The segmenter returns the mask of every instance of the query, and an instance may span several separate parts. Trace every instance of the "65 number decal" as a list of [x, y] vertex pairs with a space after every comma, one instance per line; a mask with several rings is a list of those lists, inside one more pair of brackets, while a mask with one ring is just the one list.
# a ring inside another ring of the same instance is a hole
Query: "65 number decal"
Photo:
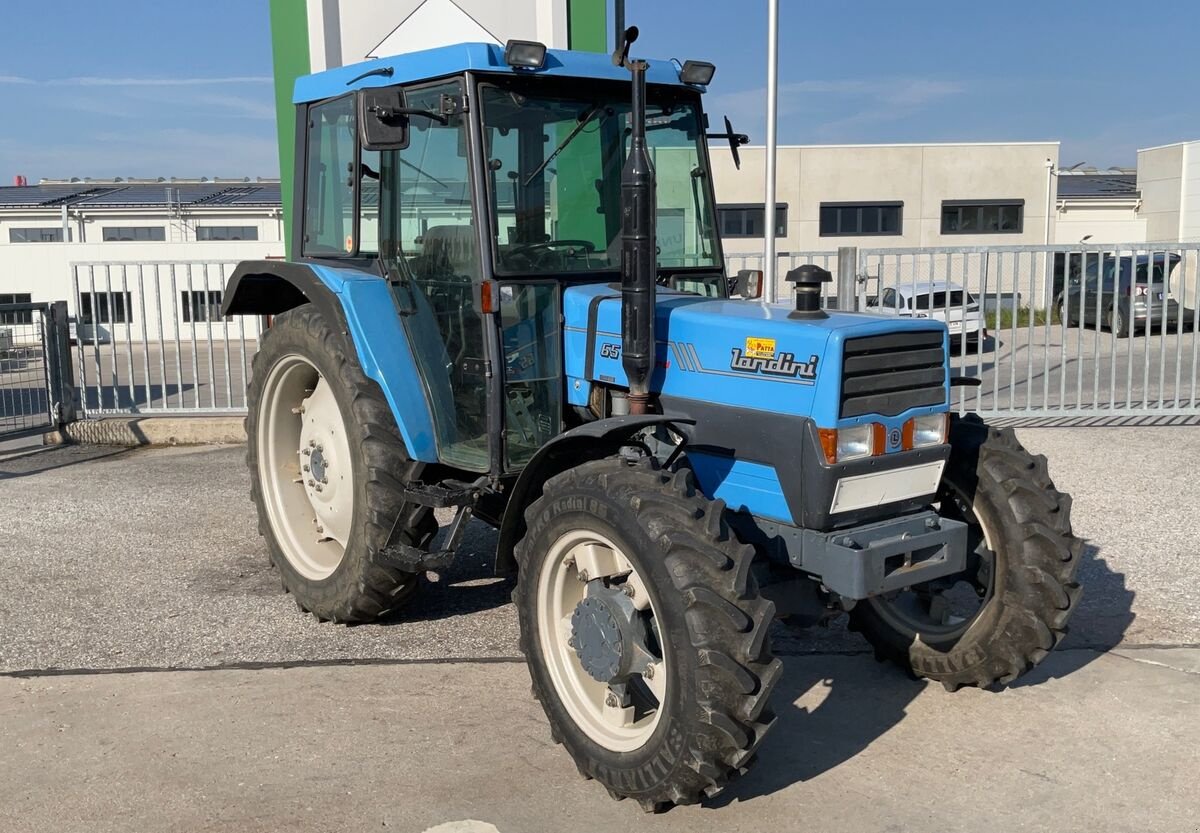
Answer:
[[601, 345], [600, 356], [604, 358], [619, 359], [621, 348], [619, 344], [613, 343], [605, 343]]

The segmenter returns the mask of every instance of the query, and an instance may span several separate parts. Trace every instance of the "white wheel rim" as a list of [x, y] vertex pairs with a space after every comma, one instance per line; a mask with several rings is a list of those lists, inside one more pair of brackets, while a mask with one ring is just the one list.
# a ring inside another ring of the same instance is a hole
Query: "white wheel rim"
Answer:
[[299, 355], [288, 355], [279, 360], [272, 368], [265, 383], [258, 416], [258, 470], [263, 499], [274, 536], [290, 565], [309, 580], [324, 580], [336, 570], [344, 557], [353, 518], [352, 460], [346, 430], [333, 391], [313, 364]]
[[653, 664], [650, 673], [638, 676], [660, 705], [649, 713], [638, 716], [633, 708], [614, 707], [608, 704], [609, 685], [595, 679], [585, 671], [575, 650], [567, 643], [572, 634], [572, 614], [587, 592], [587, 585], [579, 576], [584, 571], [589, 579], [622, 577], [633, 592], [633, 604], [640, 610], [649, 609], [651, 617], [657, 621], [657, 615], [642, 577], [621, 550], [611, 540], [593, 531], [580, 529], [566, 533], [555, 541], [543, 563], [537, 586], [537, 618], [539, 645], [557, 695], [573, 721], [592, 741], [613, 752], [628, 752], [640, 748], [650, 739], [660, 720], [667, 694], [668, 662], [664, 638], [661, 659]]

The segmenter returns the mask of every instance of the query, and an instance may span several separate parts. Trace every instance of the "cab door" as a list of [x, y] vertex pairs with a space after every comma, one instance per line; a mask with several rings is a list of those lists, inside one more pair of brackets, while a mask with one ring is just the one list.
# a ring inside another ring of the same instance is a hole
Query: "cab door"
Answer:
[[[489, 375], [485, 352], [484, 317], [480, 311], [481, 261], [472, 200], [466, 117], [460, 107], [446, 107], [446, 100], [462, 102], [462, 81], [455, 79], [405, 89], [405, 107], [434, 115], [410, 114], [407, 146], [401, 150], [363, 151], [364, 174], [376, 171], [379, 248], [382, 264], [394, 284], [397, 300], [426, 390], [411, 393], [428, 397], [434, 419], [439, 460], [456, 468], [484, 472], [490, 469], [490, 441], [487, 413]], [[364, 206], [369, 202], [364, 185]]]

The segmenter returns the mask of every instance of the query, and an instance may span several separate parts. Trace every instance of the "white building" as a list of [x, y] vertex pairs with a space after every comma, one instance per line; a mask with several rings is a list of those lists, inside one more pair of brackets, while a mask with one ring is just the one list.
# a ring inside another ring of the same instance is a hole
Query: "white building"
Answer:
[[[1200, 242], [1200, 140], [1140, 150], [1137, 170], [1078, 168], [1059, 170], [1059, 142], [780, 146], [777, 161], [777, 249], [798, 252], [828, 251], [847, 245], [870, 248], [1009, 246], [1039, 244]], [[711, 149], [719, 213], [718, 222], [727, 253], [762, 253], [765, 149], [759, 146], [741, 148], [742, 166], [736, 169], [729, 153], [718, 144]]]
[[[227, 267], [180, 269], [173, 282], [166, 270], [156, 277], [152, 264], [187, 261], [212, 264], [284, 255], [279, 183], [275, 180], [117, 180], [44, 181], [32, 186], [0, 187], [0, 303], [67, 301], [74, 317], [88, 334], [94, 324], [102, 337], [170, 337], [188, 325], [207, 323], [219, 308]], [[110, 263], [146, 264], [139, 275], [135, 266], [125, 270], [79, 267], [80, 285], [75, 287], [73, 264]]]
[[[777, 151], [777, 230], [783, 235], [776, 246], [782, 251], [827, 251], [843, 246], [880, 248], [1041, 244], [1055, 241], [1052, 191], [1059, 155], [1058, 142], [1009, 143], [782, 146]], [[712, 147], [715, 186], [719, 205], [719, 226], [727, 252], [762, 252], [765, 148], [743, 147], [741, 170], [735, 169], [731, 155], [719, 146]]]

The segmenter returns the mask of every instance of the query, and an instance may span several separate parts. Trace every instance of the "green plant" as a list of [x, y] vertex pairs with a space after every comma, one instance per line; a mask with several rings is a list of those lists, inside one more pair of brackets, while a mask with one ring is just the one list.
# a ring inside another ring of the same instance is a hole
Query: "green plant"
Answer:
[[1014, 326], [1014, 320], [1017, 327], [1029, 326], [1031, 319], [1033, 324], [1039, 326], [1044, 325], [1049, 321], [1056, 324], [1060, 323], [1057, 314], [1043, 309], [1031, 310], [1028, 306], [1017, 308], [1015, 316], [1011, 308], [1002, 309], [998, 311], [988, 311], [985, 316], [988, 329], [994, 331], [998, 329], [1006, 329]]

